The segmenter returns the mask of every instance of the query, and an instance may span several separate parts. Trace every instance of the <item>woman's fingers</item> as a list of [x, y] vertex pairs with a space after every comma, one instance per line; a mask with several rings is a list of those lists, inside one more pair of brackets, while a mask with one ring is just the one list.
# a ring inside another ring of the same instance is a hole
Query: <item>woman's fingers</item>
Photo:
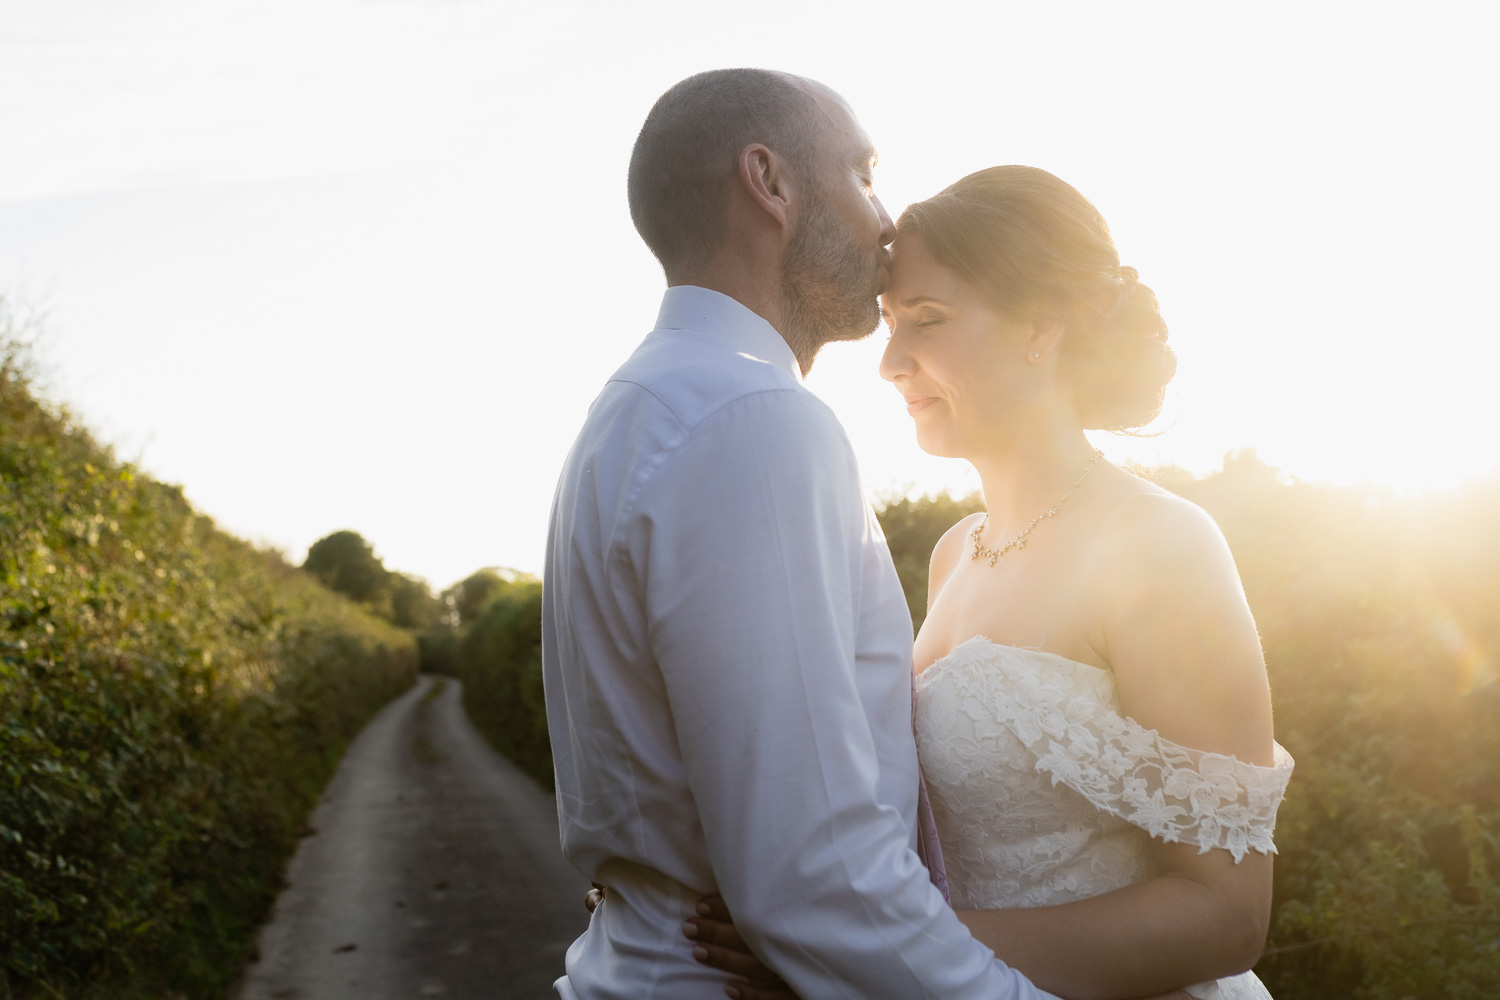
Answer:
[[724, 922], [705, 916], [691, 917], [684, 923], [684, 934], [695, 941], [706, 944], [718, 945], [724, 948], [749, 954], [750, 950], [733, 924]]
[[722, 895], [712, 895], [701, 898], [697, 906], [697, 913], [701, 916], [724, 923], [733, 923], [732, 917]]
[[762, 985], [769, 985], [781, 982], [779, 978], [762, 964], [751, 953], [725, 948], [715, 944], [696, 943], [693, 948], [693, 956], [699, 963]]
[[700, 963], [762, 984], [778, 983], [780, 978], [751, 953], [734, 926], [705, 917], [691, 918], [684, 923], [683, 934], [694, 942], [693, 955]]
[[741, 977], [725, 986], [725, 994], [735, 1000], [797, 1000], [796, 994], [771, 970], [762, 964], [750, 951], [734, 926], [731, 915], [722, 897], [717, 895], [703, 898], [697, 905], [697, 916], [684, 922], [684, 935], [694, 941], [693, 953], [696, 960], [707, 966]]
[[763, 997], [785, 999], [795, 996], [774, 972], [762, 964], [750, 951], [732, 922], [721, 898], [712, 896], [698, 905], [699, 915], [688, 919], [683, 926], [684, 935], [694, 942], [693, 955], [702, 964], [741, 977], [742, 981], [730, 984], [730, 988], [739, 989], [746, 1000], [759, 1000]]
[[735, 981], [726, 985], [725, 990], [726, 995], [737, 1000], [797, 1000], [796, 995], [784, 983], [772, 984], [743, 981]]

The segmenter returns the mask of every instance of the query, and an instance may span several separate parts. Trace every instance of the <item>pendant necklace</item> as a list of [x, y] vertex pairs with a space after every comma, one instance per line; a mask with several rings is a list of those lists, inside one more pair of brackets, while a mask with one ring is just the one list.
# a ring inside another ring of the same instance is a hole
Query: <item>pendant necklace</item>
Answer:
[[1042, 521], [1056, 515], [1062, 506], [1083, 482], [1102, 456], [1101, 452], [1095, 450], [1084, 472], [1066, 493], [1047, 510], [1035, 518], [1013, 539], [998, 549], [989, 549], [982, 544], [981, 535], [988, 524], [988, 513], [981, 523], [969, 534], [973, 544], [971, 560], [985, 559], [992, 568], [999, 558], [1013, 549], [1023, 549], [1032, 530]]

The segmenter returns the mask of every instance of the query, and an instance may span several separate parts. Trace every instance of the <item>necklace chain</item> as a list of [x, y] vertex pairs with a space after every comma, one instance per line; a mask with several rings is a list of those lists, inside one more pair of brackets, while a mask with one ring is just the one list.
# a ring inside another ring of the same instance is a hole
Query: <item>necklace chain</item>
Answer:
[[1085, 470], [1065, 494], [1048, 509], [1034, 519], [1014, 538], [998, 549], [991, 549], [984, 546], [980, 538], [988, 523], [987, 512], [982, 522], [969, 534], [973, 544], [971, 560], [985, 559], [992, 568], [1000, 558], [1013, 549], [1019, 550], [1024, 548], [1031, 532], [1040, 522], [1056, 515], [1062, 506], [1073, 494], [1087, 477], [1102, 456], [1101, 452], [1095, 450]]

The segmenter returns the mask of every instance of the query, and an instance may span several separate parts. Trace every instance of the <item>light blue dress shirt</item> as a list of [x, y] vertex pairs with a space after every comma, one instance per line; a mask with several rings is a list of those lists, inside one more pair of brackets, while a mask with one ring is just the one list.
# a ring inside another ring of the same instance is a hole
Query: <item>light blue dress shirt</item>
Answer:
[[681, 926], [703, 894], [722, 892], [746, 941], [806, 1000], [1033, 999], [1047, 997], [972, 938], [948, 908], [914, 851], [918, 769], [911, 729], [911, 620], [883, 535], [863, 491], [852, 451], [838, 419], [802, 384], [794, 354], [772, 326], [732, 298], [706, 289], [680, 285], [667, 290], [655, 329], [603, 389], [567, 459], [555, 497], [544, 580], [543, 661], [563, 851], [574, 866], [611, 890], [569, 952], [557, 990], [567, 1000], [703, 1000], [721, 996], [727, 976], [695, 963]]

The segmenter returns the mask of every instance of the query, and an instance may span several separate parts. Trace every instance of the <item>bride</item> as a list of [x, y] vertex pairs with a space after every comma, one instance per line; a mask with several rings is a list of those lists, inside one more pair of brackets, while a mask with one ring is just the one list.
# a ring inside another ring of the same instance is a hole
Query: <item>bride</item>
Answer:
[[[915, 641], [915, 732], [924, 776], [952, 903], [975, 936], [1042, 988], [1071, 1000], [1141, 997], [1182, 989], [1193, 997], [1235, 1000], [1269, 996], [1249, 969], [1263, 946], [1270, 915], [1274, 817], [1293, 763], [1273, 740], [1269, 691], [1259, 640], [1230, 552], [1214, 522], [1196, 506], [1100, 458], [1084, 431], [1137, 429], [1155, 418], [1176, 364], [1154, 294], [1119, 259], [1107, 226], [1095, 207], [1067, 183], [1040, 169], [1008, 165], [974, 173], [901, 215], [882, 307], [891, 334], [880, 371], [902, 393], [924, 451], [969, 460], [980, 474], [987, 510], [955, 524], [936, 545], [930, 564], [928, 614]], [[700, 960], [746, 977], [728, 989], [744, 1000], [788, 996], [738, 944], [727, 914], [714, 901], [694, 931]]]

